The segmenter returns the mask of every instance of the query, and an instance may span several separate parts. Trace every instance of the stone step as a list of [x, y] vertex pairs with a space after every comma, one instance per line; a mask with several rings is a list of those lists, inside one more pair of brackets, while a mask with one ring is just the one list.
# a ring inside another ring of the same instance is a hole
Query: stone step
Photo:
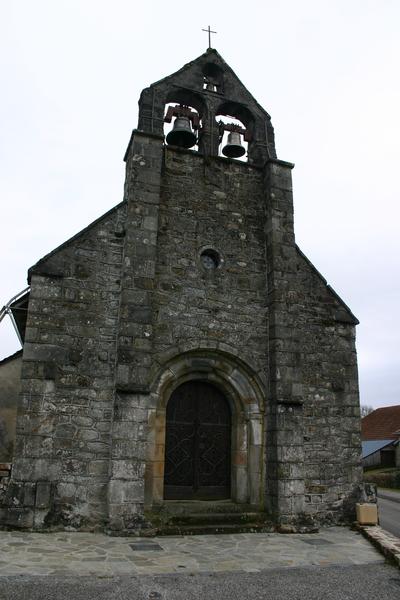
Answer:
[[230, 501], [211, 502], [189, 501], [169, 501], [157, 510], [147, 514], [148, 519], [152, 524], [151, 529], [142, 535], [194, 535], [207, 534], [230, 533], [272, 532], [276, 528], [266, 512], [254, 510], [254, 506], [236, 504]]
[[220, 525], [229, 524], [227, 525], [238, 524], [242, 525], [248, 523], [265, 523], [269, 521], [267, 514], [259, 512], [211, 513], [204, 512], [202, 513], [195, 513], [176, 515], [172, 515], [167, 518], [168, 524], [180, 526], [203, 525], [211, 525], [216, 524]]
[[236, 513], [254, 512], [257, 508], [248, 504], [238, 504], [230, 500], [214, 501], [175, 501], [165, 501], [164, 504], [157, 509], [157, 507], [153, 507], [152, 511], [161, 515], [178, 515], [195, 514], [210, 513], [214, 514], [227, 513], [231, 514]]
[[241, 524], [237, 523], [230, 524], [226, 523], [222, 523], [190, 525], [167, 525], [157, 528], [155, 535], [163, 536], [188, 535], [203, 535], [249, 533], [269, 533], [274, 531], [274, 526], [270, 523], [245, 523]]

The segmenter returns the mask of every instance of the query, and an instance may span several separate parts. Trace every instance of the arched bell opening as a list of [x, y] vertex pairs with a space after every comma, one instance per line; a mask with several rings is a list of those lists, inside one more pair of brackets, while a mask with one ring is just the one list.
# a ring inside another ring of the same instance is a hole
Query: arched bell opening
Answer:
[[198, 151], [199, 134], [201, 127], [201, 121], [198, 112], [188, 105], [172, 103], [166, 106], [166, 110], [164, 118], [164, 128], [165, 144]]
[[206, 90], [210, 92], [223, 93], [223, 70], [219, 66], [214, 63], [209, 62], [204, 65], [202, 69], [203, 77], [203, 90]]
[[219, 130], [219, 140], [218, 155], [230, 158], [234, 158], [243, 162], [247, 162], [248, 156], [248, 142], [244, 140], [245, 129], [242, 122], [233, 117], [222, 115], [217, 115], [216, 119]]
[[249, 147], [253, 139], [254, 124], [254, 120], [249, 110], [243, 106], [232, 102], [228, 102], [221, 105], [216, 113], [216, 119], [219, 129], [219, 156], [223, 156], [240, 160], [244, 162], [248, 160]]
[[202, 119], [204, 112], [204, 104], [201, 98], [193, 92], [183, 89], [174, 89], [169, 92], [165, 106], [164, 121], [164, 132], [166, 144], [199, 151], [199, 139], [201, 135], [202, 127]]

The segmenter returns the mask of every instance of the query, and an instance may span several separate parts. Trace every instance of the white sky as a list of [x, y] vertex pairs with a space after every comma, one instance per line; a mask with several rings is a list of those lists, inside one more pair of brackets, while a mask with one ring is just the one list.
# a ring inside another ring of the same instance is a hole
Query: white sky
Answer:
[[[122, 200], [124, 173], [123, 156], [132, 130], [137, 124], [137, 102], [142, 89], [199, 56], [207, 49], [207, 35], [200, 30], [210, 24], [218, 33], [212, 43], [272, 118], [279, 158], [293, 162], [296, 242], [362, 322], [357, 328], [361, 402], [375, 407], [400, 403], [399, 356], [400, 255], [398, 174], [400, 127], [400, 2], [396, 0], [342, 0], [220, 1], [184, 2], [117, 0], [0, 0], [0, 176], [1, 222], [0, 307], [26, 286], [26, 271], [34, 262]], [[19, 344], [7, 318], [0, 325], [0, 359], [18, 350]]]

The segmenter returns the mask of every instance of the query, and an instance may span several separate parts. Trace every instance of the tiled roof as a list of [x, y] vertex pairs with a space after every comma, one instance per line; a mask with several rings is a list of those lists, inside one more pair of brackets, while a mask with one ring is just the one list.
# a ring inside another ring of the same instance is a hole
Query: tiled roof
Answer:
[[361, 438], [363, 441], [370, 440], [380, 440], [395, 439], [399, 436], [395, 433], [400, 431], [400, 405], [385, 407], [374, 410], [361, 420]]

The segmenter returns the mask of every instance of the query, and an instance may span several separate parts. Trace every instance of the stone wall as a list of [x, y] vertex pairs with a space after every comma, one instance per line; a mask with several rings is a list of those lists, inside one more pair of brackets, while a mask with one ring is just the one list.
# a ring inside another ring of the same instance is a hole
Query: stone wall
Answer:
[[357, 483], [362, 482], [360, 418], [357, 365], [355, 345], [355, 320], [335, 296], [321, 276], [299, 251], [298, 256], [299, 290], [299, 301], [303, 306], [301, 325], [303, 345], [299, 355], [303, 380], [304, 406], [304, 457], [305, 511], [323, 521], [336, 520], [343, 510], [347, 511], [346, 504], [356, 488]]
[[[11, 524], [40, 527], [62, 524], [79, 527], [109, 527], [112, 531], [135, 530], [147, 524], [143, 518], [146, 480], [154, 476], [157, 498], [162, 498], [162, 414], [157, 407], [166, 400], [154, 394], [154, 382], [172, 358], [201, 349], [212, 370], [232, 368], [218, 358], [218, 353], [240, 360], [252, 378], [258, 377], [262, 398], [253, 402], [259, 392], [244, 392], [243, 407], [248, 403], [248, 416], [238, 401], [236, 422], [241, 422], [232, 462], [234, 469], [245, 463], [252, 474], [248, 482], [239, 476], [238, 497], [262, 504], [283, 527], [311, 517], [318, 522], [340, 522], [344, 507], [360, 480], [358, 395], [353, 316], [294, 243], [290, 164], [274, 160], [263, 169], [216, 157], [207, 159], [193, 152], [163, 147], [161, 138], [139, 134], [133, 140], [128, 160], [125, 202], [38, 263], [31, 271], [31, 291], [22, 374], [22, 397], [18, 429], [16, 458], [9, 492], [17, 502], [4, 518]], [[218, 269], [206, 270], [199, 259], [203, 248], [213, 248], [221, 257]], [[188, 370], [197, 362], [195, 358], [182, 358]], [[257, 482], [265, 479], [260, 496]], [[148, 454], [154, 435], [157, 442]]]
[[267, 267], [268, 277], [270, 368], [270, 397], [267, 403], [267, 508], [285, 526], [302, 519], [312, 518], [319, 522], [341, 521], [362, 476], [360, 461], [361, 448], [357, 370], [355, 347], [355, 329], [356, 319], [319, 273], [297, 247], [294, 240], [292, 186], [290, 172], [292, 165], [278, 161], [271, 161], [265, 168], [265, 183], [267, 210]]
[[7, 462], [11, 461], [14, 454], [14, 448], [16, 425], [17, 408], [19, 400], [21, 367], [22, 359], [22, 352], [19, 352], [14, 355], [0, 362], [0, 462]]
[[108, 488], [109, 528], [114, 531], [135, 529], [143, 525], [145, 452], [148, 432], [148, 417], [151, 406], [150, 385], [152, 367], [153, 329], [155, 274], [157, 251], [158, 219], [163, 151], [163, 139], [158, 136], [148, 136], [138, 131], [130, 143], [126, 159], [125, 197], [127, 204], [127, 211], [121, 275], [120, 309], [117, 327], [117, 355], [115, 383], [117, 394], [112, 437], [110, 482]]
[[[43, 259], [30, 271], [31, 287], [21, 381], [21, 399], [17, 430], [16, 458], [13, 467], [13, 479], [9, 493], [15, 500], [6, 518], [10, 524], [41, 527], [42, 518], [49, 526], [52, 522], [78, 526], [103, 523], [107, 516], [106, 488], [109, 476], [110, 434], [113, 418], [116, 333], [120, 300], [120, 279], [125, 205], [119, 205], [86, 230]], [[35, 523], [32, 508], [36, 504]]]
[[[115, 530], [139, 525], [144, 503], [144, 472], [162, 482], [162, 464], [152, 457], [145, 459], [145, 441], [154, 434], [151, 429], [158, 400], [150, 393], [158, 372], [169, 359], [189, 349], [207, 347], [241, 356], [267, 383], [266, 296], [264, 215], [265, 211], [262, 199], [262, 177], [259, 169], [217, 158], [206, 160], [196, 153], [163, 147], [163, 139], [136, 132], [131, 141], [127, 157], [127, 175], [125, 189], [128, 211], [123, 259], [121, 303], [118, 342], [117, 388], [118, 392], [113, 431], [112, 470], [109, 492], [110, 527]], [[206, 272], [199, 259], [203, 247], [213, 247], [221, 256], [221, 266], [213, 272]]]
[[[265, 207], [263, 201], [262, 177], [260, 171], [247, 165], [216, 158], [207, 161], [194, 153], [176, 151], [166, 148], [165, 155], [159, 216], [156, 276], [154, 338], [155, 359], [160, 363], [172, 352], [178, 353], [186, 344], [203, 348], [204, 344], [236, 352], [267, 380], [267, 331], [266, 308], [265, 235]], [[217, 269], [207, 270], [201, 265], [200, 254], [205, 247], [214, 249], [220, 254], [221, 264]]]
[[[218, 353], [240, 359], [252, 378], [259, 378], [262, 399], [249, 406], [250, 413], [242, 422], [232, 465], [239, 468], [240, 461], [258, 473], [248, 482], [239, 476], [241, 501], [255, 497], [283, 527], [312, 517], [318, 522], [338, 522], [361, 477], [358, 394], [354, 330], [355, 318], [294, 243], [290, 164], [274, 160], [263, 169], [216, 157], [207, 159], [193, 152], [163, 147], [161, 138], [137, 134], [128, 156], [125, 202], [41, 261], [31, 270], [31, 290], [22, 375], [22, 398], [18, 424], [16, 457], [9, 492], [18, 503], [2, 512], [10, 524], [39, 527], [63, 524], [81, 527], [109, 526], [113, 531], [134, 530], [147, 524], [143, 518], [146, 477], [161, 485], [156, 496], [162, 499], [162, 457], [149, 456], [152, 435], [160, 441], [160, 402], [166, 402], [154, 393], [154, 381], [170, 359], [198, 349], [209, 350], [211, 370], [232, 368], [218, 360]], [[204, 247], [218, 252], [221, 261], [217, 269], [206, 270], [199, 259]], [[182, 359], [190, 369], [197, 359]], [[260, 496], [257, 480], [266, 479]], [[265, 466], [260, 467], [260, 452], [265, 452]], [[242, 405], [252, 402], [248, 391]], [[235, 410], [246, 413], [237, 402]]]

